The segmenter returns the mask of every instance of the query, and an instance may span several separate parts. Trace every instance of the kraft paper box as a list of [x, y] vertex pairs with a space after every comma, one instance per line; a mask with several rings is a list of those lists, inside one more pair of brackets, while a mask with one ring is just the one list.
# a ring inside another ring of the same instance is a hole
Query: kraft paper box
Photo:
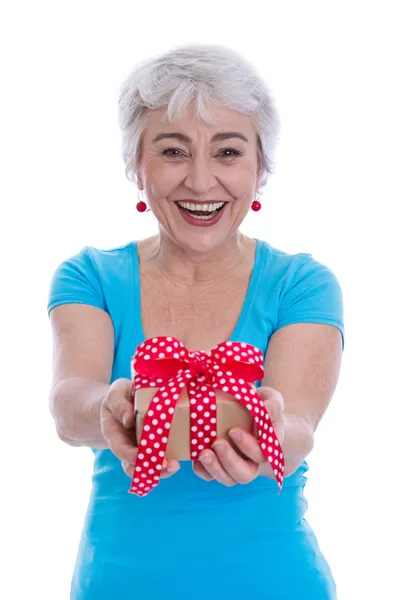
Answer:
[[255, 383], [264, 379], [263, 356], [261, 350], [245, 342], [231, 341], [222, 342], [208, 351], [189, 351], [179, 339], [169, 336], [156, 336], [140, 343], [131, 361], [132, 390], [131, 399], [135, 412], [136, 445], [139, 449], [129, 492], [143, 498], [160, 483], [163, 459], [172, 458], [182, 461], [198, 460], [203, 450], [211, 448], [215, 439], [226, 439], [243, 456], [228, 434], [232, 427], [239, 427], [254, 435], [265, 457], [271, 464], [280, 493], [283, 487], [284, 471], [284, 458], [281, 446], [264, 402], [258, 394]]
[[[229, 430], [236, 426], [248, 431], [258, 438], [255, 422], [252, 424], [253, 418], [249, 411], [230, 395], [219, 390], [215, 390], [217, 413], [217, 438], [223, 438], [229, 441], [235, 448], [236, 452], [244, 458], [246, 458], [237, 448], [228, 434]], [[191, 460], [190, 449], [190, 439], [189, 402], [186, 385], [182, 390], [178, 400], [170, 429], [165, 458], [170, 459], [174, 458], [180, 461]], [[139, 445], [143, 428], [143, 422], [151, 401], [159, 388], [153, 387], [136, 389], [134, 400], [136, 445]], [[137, 374], [132, 367], [132, 379]]]

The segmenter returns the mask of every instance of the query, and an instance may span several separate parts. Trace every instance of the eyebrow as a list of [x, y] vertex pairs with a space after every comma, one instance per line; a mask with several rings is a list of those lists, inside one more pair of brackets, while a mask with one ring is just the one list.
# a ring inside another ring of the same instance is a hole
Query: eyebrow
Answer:
[[[188, 144], [192, 144], [192, 140], [187, 136], [181, 133], [175, 132], [169, 133], [161, 133], [155, 136], [155, 137], [152, 141], [154, 143], [163, 139], [168, 138], [173, 138]], [[248, 139], [242, 134], [238, 132], [221, 132], [217, 133], [212, 137], [211, 142], [218, 141], [222, 141], [228, 139], [234, 138], [238, 138], [244, 141], [244, 142], [248, 142]]]

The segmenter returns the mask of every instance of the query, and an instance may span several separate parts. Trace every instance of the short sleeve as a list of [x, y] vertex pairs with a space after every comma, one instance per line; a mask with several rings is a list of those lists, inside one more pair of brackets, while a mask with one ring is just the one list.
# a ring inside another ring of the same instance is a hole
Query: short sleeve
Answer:
[[49, 286], [47, 312], [49, 316], [51, 310], [58, 305], [70, 303], [88, 304], [105, 310], [105, 300], [99, 278], [96, 272], [90, 256], [90, 246], [85, 246], [80, 252], [64, 261], [58, 266], [53, 275]]
[[298, 267], [287, 280], [284, 285], [279, 303], [277, 329], [290, 324], [305, 322], [327, 324], [335, 326], [342, 332], [342, 351], [344, 347], [344, 310], [342, 289], [336, 275], [326, 266], [314, 259], [310, 254], [306, 254]]

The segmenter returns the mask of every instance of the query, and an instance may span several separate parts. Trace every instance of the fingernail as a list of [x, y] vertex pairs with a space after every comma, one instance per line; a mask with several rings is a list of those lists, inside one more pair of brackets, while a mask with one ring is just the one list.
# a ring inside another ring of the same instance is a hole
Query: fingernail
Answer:
[[[179, 465], [177, 466], [169, 466], [167, 470], [169, 471], [167, 472], [174, 472], [178, 470], [179, 469]], [[167, 463], [168, 465], [168, 460]]]
[[207, 465], [211, 463], [212, 459], [212, 456], [209, 454], [205, 454], [200, 457], [200, 461], [205, 464]]
[[242, 434], [240, 431], [236, 430], [231, 430], [233, 431], [229, 432], [230, 435], [234, 441], [238, 441], [242, 440]]
[[125, 412], [123, 415], [122, 420], [125, 427], [130, 416], [130, 413], [129, 412]]

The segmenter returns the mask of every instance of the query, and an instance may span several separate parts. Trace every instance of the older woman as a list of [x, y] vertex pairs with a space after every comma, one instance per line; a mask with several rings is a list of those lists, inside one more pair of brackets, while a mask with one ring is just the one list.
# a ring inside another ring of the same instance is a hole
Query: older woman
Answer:
[[[69, 445], [90, 447], [94, 454], [92, 489], [72, 580], [72, 600], [141, 599], [153, 600], [273, 598], [318, 600], [336, 598], [335, 581], [314, 534], [304, 517], [308, 505], [303, 495], [308, 466], [305, 459], [313, 447], [313, 434], [333, 395], [339, 375], [343, 345], [343, 310], [341, 288], [333, 272], [307, 253], [290, 254], [271, 246], [267, 241], [247, 237], [238, 229], [249, 210], [263, 209], [257, 195], [272, 171], [272, 159], [278, 131], [278, 117], [265, 84], [248, 62], [234, 52], [221, 46], [187, 45], [140, 64], [123, 84], [119, 105], [126, 173], [146, 198], [137, 203], [138, 217], [149, 206], [158, 222], [160, 234], [105, 251], [88, 245], [60, 265], [52, 278], [48, 307], [54, 339], [54, 379], [49, 401], [59, 437]], [[127, 493], [138, 450], [134, 443], [134, 415], [131, 400], [130, 360], [140, 343], [154, 336], [174, 336], [190, 349], [208, 351], [223, 341], [247, 342], [259, 348], [264, 356], [264, 380], [257, 382], [258, 392], [265, 402], [284, 454], [285, 476], [280, 494], [271, 468], [254, 436], [239, 427], [231, 429], [231, 440], [218, 439], [194, 461], [165, 460], [158, 487], [145, 498]]]

